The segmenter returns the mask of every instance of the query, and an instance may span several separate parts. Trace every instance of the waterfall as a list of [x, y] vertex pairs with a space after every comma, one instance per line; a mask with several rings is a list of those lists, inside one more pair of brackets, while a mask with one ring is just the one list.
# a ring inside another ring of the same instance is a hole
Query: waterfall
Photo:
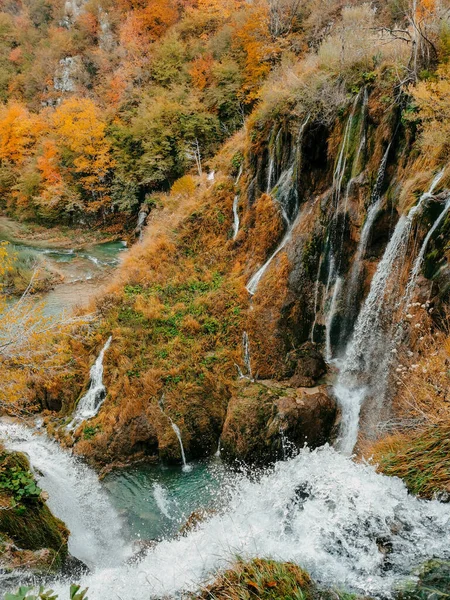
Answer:
[[[354, 99], [351, 111], [346, 124], [333, 176], [332, 196], [333, 206], [333, 210], [327, 238], [326, 247], [328, 250], [328, 273], [326, 287], [322, 302], [324, 313], [327, 302], [330, 288], [333, 286], [333, 294], [330, 306], [330, 310], [336, 306], [341, 285], [336, 289], [337, 282], [336, 278], [340, 268], [340, 264], [345, 231], [345, 217], [352, 179], [350, 180], [346, 188], [345, 200], [340, 241], [339, 248], [336, 248], [337, 244], [337, 218], [341, 195], [342, 183], [346, 172], [347, 164], [347, 155], [353, 122], [360, 96], [360, 92]], [[326, 321], [327, 356], [331, 358], [332, 354], [331, 341], [329, 335], [329, 325], [331, 325], [334, 314], [326, 314]], [[363, 138], [363, 132], [359, 133]], [[363, 111], [365, 110], [363, 101]], [[337, 263], [335, 255], [338, 259]], [[315, 321], [313, 326], [315, 329]]]
[[345, 173], [347, 164], [347, 152], [350, 139], [351, 129], [357, 106], [360, 96], [359, 92], [354, 101], [351, 112], [347, 121], [341, 146], [333, 176], [333, 192], [336, 209], [339, 203], [340, 195], [342, 183]]
[[[239, 193], [236, 193], [233, 202], [233, 240], [235, 240], [238, 234], [240, 222], [238, 209], [239, 205]], [[235, 183], [235, 186], [237, 186], [242, 175], [243, 170], [243, 166], [241, 163], [237, 176]]]
[[[293, 158], [287, 169], [282, 172], [276, 186], [276, 198], [281, 210], [287, 229], [280, 243], [272, 254], [260, 268], [251, 278], [247, 284], [246, 288], [250, 295], [254, 295], [263, 276], [273, 260], [286, 245], [289, 241], [293, 230], [297, 222], [299, 211], [298, 195], [295, 183], [293, 180], [296, 168], [298, 168], [301, 156], [301, 144], [303, 135], [305, 128], [309, 121], [311, 115], [308, 115], [299, 130], [296, 148]], [[294, 207], [290, 206], [292, 192], [295, 198]]]
[[188, 472], [192, 470], [192, 466], [187, 463], [183, 444], [180, 430], [179, 428], [168, 415], [166, 415], [168, 418], [171, 424], [171, 426], [177, 437], [180, 447], [181, 454], [183, 466], [183, 470], [184, 472]]
[[239, 195], [237, 194], [236, 194], [233, 201], [233, 215], [234, 219], [233, 228], [233, 240], [235, 240], [237, 236], [238, 235], [240, 222], [238, 210], [239, 199]]
[[253, 296], [256, 292], [260, 281], [273, 260], [284, 248], [289, 241], [291, 237], [292, 231], [294, 227], [296, 222], [294, 221], [288, 228], [280, 243], [272, 254], [268, 259], [262, 266], [252, 277], [248, 283], [246, 288], [249, 294]]
[[221, 438], [219, 437], [217, 449], [214, 456], [217, 458], [220, 458], [221, 454]]
[[181, 468], [185, 472], [189, 472], [192, 470], [192, 466], [188, 464], [186, 458], [183, 444], [180, 430], [178, 426], [176, 425], [168, 414], [166, 414], [164, 404], [164, 393], [160, 399], [159, 398], [158, 404], [161, 411], [164, 416], [168, 419], [175, 434], [178, 440], [180, 448], [183, 467]]
[[273, 176], [275, 161], [275, 153], [277, 149], [278, 143], [279, 138], [281, 134], [281, 127], [275, 137], [274, 144], [270, 146], [270, 150], [268, 175], [266, 193], [270, 194], [273, 186], [272, 185]]
[[117, 513], [111, 506], [107, 497], [100, 484], [96, 473], [78, 459], [43, 434], [36, 434], [32, 429], [0, 420], [0, 437], [8, 450], [23, 452], [28, 456], [39, 486], [49, 494], [48, 505], [52, 512], [66, 524], [70, 531], [69, 544], [69, 553], [81, 560], [91, 569], [115, 567], [121, 563], [129, 552], [121, 536], [121, 524]]
[[443, 174], [442, 170], [434, 179], [428, 192], [422, 195], [417, 205], [411, 208], [408, 214], [401, 216], [374, 275], [368, 295], [358, 316], [352, 337], [348, 345], [335, 388], [335, 393], [341, 405], [342, 413], [342, 422], [338, 446], [344, 454], [351, 454], [357, 440], [360, 410], [369, 393], [374, 392], [378, 395], [378, 401], [382, 402], [384, 387], [387, 378], [389, 357], [386, 352], [391, 337], [394, 289], [398, 286], [398, 281], [392, 281], [403, 265], [413, 220], [425, 200], [432, 195]]
[[363, 265], [363, 260], [372, 232], [373, 225], [381, 207], [382, 201], [381, 191], [384, 182], [387, 164], [391, 144], [389, 144], [381, 160], [371, 198], [365, 221], [361, 231], [359, 243], [354, 257], [347, 287], [346, 298], [346, 303], [347, 313], [351, 311], [352, 306], [354, 306]]
[[97, 415], [104, 400], [106, 395], [106, 389], [103, 383], [103, 361], [105, 352], [108, 350], [112, 340], [112, 336], [110, 336], [101, 351], [90, 371], [90, 386], [88, 391], [79, 401], [72, 420], [67, 427], [68, 430], [72, 430], [85, 420], [92, 418]]
[[[450, 519], [448, 506], [435, 501], [420, 500], [409, 494], [402, 480], [377, 474], [374, 468], [364, 463], [355, 463], [328, 447], [314, 451], [304, 448], [295, 458], [277, 463], [274, 468], [258, 477], [232, 476], [221, 492], [230, 498], [225, 509], [213, 514], [185, 535], [161, 541], [151, 549], [139, 564], [126, 564], [116, 569], [96, 572], [82, 577], [80, 583], [83, 588], [88, 586], [90, 600], [106, 598], [130, 598], [130, 589], [134, 600], [147, 600], [152, 597], [182, 597], [183, 592], [195, 592], [221, 570], [229, 568], [238, 556], [245, 560], [258, 557], [292, 562], [302, 566], [323, 586], [355, 592], [365, 597], [388, 598], [401, 582], [410, 579], [412, 570], [431, 558], [438, 557], [446, 559], [450, 557], [449, 533]], [[69, 583], [51, 582], [51, 587], [63, 598], [68, 597]]]
[[243, 352], [244, 364], [246, 369], [247, 375], [242, 377], [252, 380], [251, 358], [250, 353], [250, 346], [248, 333], [245, 330], [243, 333], [242, 340]]
[[410, 275], [406, 290], [404, 301], [405, 307], [408, 305], [415, 287], [417, 279], [419, 275], [425, 255], [430, 240], [440, 225], [450, 209], [450, 198], [448, 198], [443, 209], [432, 226], [424, 240], [419, 253], [414, 263], [412, 271]]
[[342, 278], [338, 277], [335, 283], [333, 294], [329, 311], [328, 312], [326, 322], [326, 359], [329, 363], [333, 357], [331, 335], [331, 331], [334, 318], [336, 310], [337, 302], [342, 285]]

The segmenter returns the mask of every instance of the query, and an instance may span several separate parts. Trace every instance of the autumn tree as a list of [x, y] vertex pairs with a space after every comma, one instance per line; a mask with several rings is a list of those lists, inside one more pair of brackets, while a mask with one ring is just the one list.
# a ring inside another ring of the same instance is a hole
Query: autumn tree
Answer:
[[45, 124], [42, 118], [37, 115], [32, 114], [24, 105], [17, 103], [11, 103], [0, 108], [0, 163], [9, 162], [17, 166], [23, 165], [24, 161], [32, 155], [38, 138], [45, 128]]
[[74, 182], [81, 188], [81, 192], [85, 200], [85, 209], [90, 212], [96, 212], [105, 207], [110, 201], [108, 190], [108, 177], [113, 166], [110, 144], [106, 135], [106, 123], [98, 108], [92, 100], [74, 97], [65, 101], [55, 110], [52, 120], [55, 141], [61, 153], [62, 164], [70, 173]]
[[415, 86], [411, 86], [409, 90], [413, 97], [417, 107], [417, 112], [411, 116], [420, 120], [421, 136], [421, 144], [428, 157], [432, 157], [437, 160], [447, 160], [450, 153], [450, 63], [445, 63], [438, 68], [437, 77], [430, 80], [420, 82]]

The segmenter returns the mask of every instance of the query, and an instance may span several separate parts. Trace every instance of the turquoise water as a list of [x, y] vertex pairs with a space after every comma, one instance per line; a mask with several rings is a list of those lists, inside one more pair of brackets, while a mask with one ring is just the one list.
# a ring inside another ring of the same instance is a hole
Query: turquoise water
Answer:
[[[68, 248], [48, 248], [26, 244], [10, 242], [11, 250], [17, 253], [19, 268], [34, 269], [52, 272], [56, 282], [53, 288], [45, 293], [34, 296], [37, 302], [42, 302], [44, 307], [43, 314], [47, 316], [58, 316], [69, 311], [77, 306], [86, 306], [91, 298], [97, 293], [101, 285], [105, 283], [106, 277], [118, 264], [120, 259], [119, 255], [126, 249], [126, 243], [121, 241], [94, 244], [80, 249]], [[0, 241], [4, 238], [0, 234]]]
[[190, 463], [192, 469], [185, 473], [180, 466], [142, 465], [111, 472], [104, 478], [103, 484], [110, 496], [112, 502], [120, 514], [124, 523], [126, 537], [130, 540], [158, 540], [176, 535], [192, 513], [201, 510], [218, 510], [226, 501], [226, 495], [223, 491], [225, 481], [229, 481], [232, 475], [219, 458]]

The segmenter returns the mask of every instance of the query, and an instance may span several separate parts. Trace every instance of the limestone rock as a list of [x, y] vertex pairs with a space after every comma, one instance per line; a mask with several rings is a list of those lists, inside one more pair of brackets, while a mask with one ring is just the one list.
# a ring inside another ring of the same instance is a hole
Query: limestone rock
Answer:
[[290, 352], [286, 358], [286, 369], [285, 376], [289, 378], [291, 387], [312, 387], [316, 385], [320, 378], [324, 376], [327, 370], [326, 364], [322, 355], [315, 344], [311, 342], [306, 342], [301, 347]]
[[330, 440], [337, 415], [337, 405], [325, 386], [313, 388], [299, 388], [285, 387], [280, 383], [267, 381], [263, 382], [242, 382], [238, 391], [230, 402], [221, 438], [222, 457], [227, 461], [240, 460], [247, 463], [266, 464], [285, 457], [287, 447], [300, 448], [306, 444], [312, 448], [320, 446]]

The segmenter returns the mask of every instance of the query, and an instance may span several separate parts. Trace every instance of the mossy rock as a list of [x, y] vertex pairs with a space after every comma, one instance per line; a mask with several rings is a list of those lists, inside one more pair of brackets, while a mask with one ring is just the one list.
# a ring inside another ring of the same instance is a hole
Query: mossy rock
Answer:
[[[68, 542], [69, 532], [63, 522], [51, 513], [42, 496], [30, 497], [25, 496], [18, 502], [11, 490], [1, 489], [0, 494], [0, 535], [5, 539], [12, 540], [17, 547], [24, 551], [39, 551], [44, 549], [48, 551], [40, 558], [46, 562], [49, 555], [52, 568], [56, 569], [63, 565], [68, 555]], [[30, 466], [27, 457], [20, 453], [12, 453], [3, 451], [0, 456], [0, 466], [4, 474], [15, 467], [24, 472], [30, 473]]]
[[269, 600], [358, 600], [358, 597], [348, 593], [343, 594], [335, 590], [322, 590], [312, 581], [308, 573], [295, 564], [287, 562], [284, 563], [266, 559], [255, 559], [250, 562], [238, 561], [233, 567], [217, 577], [212, 584], [201, 592], [190, 596], [191, 600], [195, 599], [200, 600], [249, 600], [254, 599]]
[[424, 565], [420, 573], [418, 582], [414, 585], [406, 589], [399, 592], [396, 596], [398, 600], [433, 600], [437, 599], [444, 600], [450, 598], [450, 562], [436, 560], [432, 560]]
[[247, 380], [241, 382], [239, 389], [230, 402], [221, 438], [222, 457], [229, 461], [238, 460], [246, 463], [263, 465], [286, 457], [286, 452], [303, 447], [306, 443], [311, 449], [320, 446], [330, 440], [337, 417], [337, 405], [325, 386], [313, 388], [293, 388], [273, 381], [251, 382]]

